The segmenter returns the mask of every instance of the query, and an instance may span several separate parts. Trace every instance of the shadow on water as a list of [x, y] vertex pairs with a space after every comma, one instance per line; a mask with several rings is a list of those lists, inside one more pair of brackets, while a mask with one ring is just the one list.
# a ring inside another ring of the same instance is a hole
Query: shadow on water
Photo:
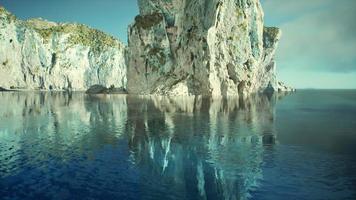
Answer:
[[168, 199], [245, 199], [250, 197], [250, 192], [258, 188], [263, 176], [261, 165], [264, 161], [264, 151], [270, 151], [278, 141], [275, 125], [275, 102], [282, 97], [273, 95], [258, 95], [243, 99], [235, 98], [174, 97], [113, 95], [90, 96], [80, 93], [11, 93], [0, 93], [0, 179], [0, 195], [7, 198], [48, 198], [59, 197], [63, 199], [70, 198], [100, 198], [153, 199], [161, 198]]

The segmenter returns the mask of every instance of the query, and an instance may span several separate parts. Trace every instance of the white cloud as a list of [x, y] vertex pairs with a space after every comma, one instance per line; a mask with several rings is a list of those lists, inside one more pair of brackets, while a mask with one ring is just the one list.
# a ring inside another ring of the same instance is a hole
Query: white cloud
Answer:
[[303, 0], [297, 1], [275, 0], [264, 0], [263, 4], [267, 18], [272, 19], [271, 21], [279, 21], [283, 34], [277, 54], [277, 60], [280, 68], [297, 68], [305, 70], [344, 72], [356, 71], [356, 5], [356, 1], [352, 0], [341, 0], [337, 1], [325, 0]]

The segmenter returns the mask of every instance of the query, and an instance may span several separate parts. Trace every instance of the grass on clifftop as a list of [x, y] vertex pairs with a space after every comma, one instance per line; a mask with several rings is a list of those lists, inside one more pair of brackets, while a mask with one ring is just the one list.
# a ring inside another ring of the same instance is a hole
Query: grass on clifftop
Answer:
[[0, 15], [5, 15], [6, 18], [4, 19], [6, 19], [8, 23], [14, 22], [16, 20], [16, 16], [12, 14], [3, 7], [0, 5]]
[[41, 19], [31, 19], [26, 21], [18, 20], [15, 15], [12, 14], [4, 8], [5, 7], [0, 6], [0, 15], [4, 15], [4, 18], [0, 18], [0, 20], [6, 20], [7, 23], [16, 22], [16, 21], [25, 27], [34, 30], [43, 38], [44, 42], [49, 42], [49, 41], [53, 34], [70, 34], [68, 42], [73, 45], [80, 45], [87, 46], [95, 50], [99, 50], [104, 47], [111, 47], [118, 48], [121, 44], [117, 39], [103, 32], [89, 27], [85, 25], [72, 23], [61, 23], [59, 24]]
[[41, 29], [41, 28], [32, 27], [35, 31], [39, 33], [45, 41], [48, 41], [52, 35], [52, 34], [57, 33], [64, 33], [71, 34], [68, 40], [69, 43], [75, 45], [79, 44], [80, 45], [87, 46], [95, 48], [102, 46], [117, 47], [118, 45], [118, 40], [117, 40], [113, 37], [101, 31], [94, 29], [92, 29], [84, 25], [78, 24], [61, 24], [59, 25], [50, 27], [50, 28]]

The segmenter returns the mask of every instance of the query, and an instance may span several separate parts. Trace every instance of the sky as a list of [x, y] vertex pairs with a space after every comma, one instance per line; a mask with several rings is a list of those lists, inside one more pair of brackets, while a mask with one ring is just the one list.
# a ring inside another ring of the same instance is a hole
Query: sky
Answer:
[[138, 8], [136, 0], [0, 0], [0, 4], [12, 13], [19, 18], [24, 20], [30, 18], [38, 18], [40, 17], [47, 20], [57, 22], [75, 22], [88, 25], [89, 26], [103, 31], [120, 39], [122, 42], [127, 43], [127, 26], [133, 22], [136, 15], [138, 15]]
[[[276, 55], [278, 78], [288, 85], [297, 88], [304, 88], [343, 89], [356, 88], [356, 0], [261, 0], [265, 15], [265, 25], [270, 26], [276, 26], [282, 29], [283, 34]], [[58, 1], [50, 0], [0, 0], [0, 4], [21, 19], [41, 17], [50, 21], [63, 22], [76, 22], [85, 24], [104, 31], [118, 38], [127, 44], [127, 26], [134, 21], [134, 17], [138, 14], [137, 0], [62, 0]]]
[[261, 0], [264, 9], [265, 17], [265, 24], [268, 26], [276, 26], [282, 29], [283, 34], [276, 55], [276, 59], [278, 67], [277, 73], [279, 78], [289, 85], [298, 88], [356, 88], [356, 0]]

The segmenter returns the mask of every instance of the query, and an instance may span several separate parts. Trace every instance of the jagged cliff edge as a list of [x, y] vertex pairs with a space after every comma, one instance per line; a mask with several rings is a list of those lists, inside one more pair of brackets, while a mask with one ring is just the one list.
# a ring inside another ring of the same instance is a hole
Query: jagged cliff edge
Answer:
[[128, 52], [128, 93], [141, 94], [187, 95], [208, 95], [217, 96], [242, 95], [269, 90], [279, 91], [292, 90], [276, 80], [276, 64], [274, 58], [275, 52], [281, 33], [280, 29], [272, 27], [264, 27], [263, 20], [263, 12], [259, 0], [144, 0], [138, 0], [140, 13], [135, 19], [134, 23], [130, 25], [128, 33], [129, 37]]
[[126, 53], [124, 45], [114, 38], [94, 29], [78, 24], [59, 24], [39, 19], [35, 19], [24, 21], [20, 20], [0, 6], [0, 86], [7, 88], [70, 90], [86, 90], [90, 85], [99, 84], [103, 85], [128, 88], [130, 94], [189, 95], [209, 95], [218, 96], [241, 95], [266, 91], [288, 91], [293, 90], [277, 80], [275, 73], [276, 65], [274, 57], [281, 31], [276, 27], [263, 27], [263, 13], [259, 0], [197, 0], [187, 1], [171, 0], [167, 1], [147, 0], [138, 0], [140, 12], [128, 29], [129, 42]]
[[112, 85], [116, 87], [126, 87], [126, 66], [124, 56], [125, 50], [125, 46], [120, 42], [114, 38], [102, 32], [80, 24], [60, 23], [55, 23], [40, 19], [32, 19], [25, 21], [20, 20], [2, 7], [0, 7], [0, 86], [7, 88], [32, 90], [36, 89], [47, 90], [85, 90], [92, 85], [97, 84], [101, 84], [108, 87]]

